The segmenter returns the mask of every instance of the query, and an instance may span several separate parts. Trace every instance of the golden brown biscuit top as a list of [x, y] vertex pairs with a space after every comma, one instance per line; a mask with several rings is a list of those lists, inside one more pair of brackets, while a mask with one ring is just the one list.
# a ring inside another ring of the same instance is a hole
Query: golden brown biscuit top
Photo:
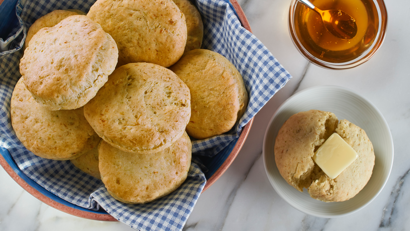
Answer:
[[57, 24], [67, 17], [74, 15], [78, 15], [80, 13], [78, 12], [67, 10], [55, 10], [41, 17], [34, 22], [30, 27], [27, 33], [27, 35], [25, 43], [25, 47], [27, 47], [32, 37], [41, 29], [45, 27], [51, 27]]
[[74, 165], [82, 171], [98, 179], [101, 179], [99, 168], [99, 162], [98, 145], [97, 145], [92, 149], [84, 153], [80, 156], [74, 159], [69, 160], [74, 164]]
[[167, 67], [175, 63], [183, 55], [187, 37], [187, 30], [184, 16], [172, 0], [121, 0], [117, 1], [107, 0], [98, 0], [91, 8], [87, 16], [102, 26], [104, 30], [112, 36], [118, 45], [119, 51], [119, 65], [135, 62], [148, 62], [158, 64], [162, 66]]
[[236, 122], [245, 112], [248, 100], [248, 96], [241, 75], [229, 61], [221, 55], [213, 51], [201, 49], [197, 49], [191, 51], [186, 54], [171, 68], [187, 85], [191, 90], [192, 112], [190, 122], [187, 127], [187, 131], [190, 136], [201, 139], [221, 134], [228, 131], [234, 126]]
[[171, 71], [159, 65], [147, 63], [132, 63], [117, 68], [109, 78], [109, 80], [93, 99], [85, 106], [85, 116], [95, 130], [105, 141], [122, 150], [130, 152], [147, 153], [154, 153], [169, 147], [172, 143], [182, 135], [189, 120], [191, 112], [190, 95], [188, 87]]
[[113, 147], [103, 141], [100, 146], [99, 151], [100, 164], [99, 166], [103, 183], [104, 183], [109, 193], [116, 199], [126, 203], [145, 203], [166, 195], [173, 191], [183, 183], [187, 176], [191, 161], [191, 141], [185, 132], [172, 146], [160, 152], [153, 155], [144, 155], [127, 153]]
[[13, 128], [18, 138], [28, 150], [41, 157], [50, 159], [63, 160], [74, 158], [95, 147], [100, 139], [88, 123], [84, 117], [83, 108], [72, 110], [50, 111], [43, 107], [35, 101], [30, 93], [26, 88], [21, 77], [15, 87], [11, 101], [11, 118]]
[[71, 109], [79, 108], [85, 104], [107, 80], [107, 76], [112, 72], [115, 67], [117, 59], [117, 47], [111, 37], [96, 23], [85, 16], [79, 15], [75, 15], [65, 19], [55, 26], [44, 28], [34, 35], [20, 62], [20, 71], [24, 79], [24, 83], [37, 101], [42, 104], [49, 107], [50, 110]]
[[192, 50], [201, 48], [203, 37], [203, 24], [201, 16], [199, 12], [193, 4], [188, 0], [173, 0], [174, 2], [179, 8], [185, 16], [187, 27], [187, 41], [184, 53], [186, 53]]

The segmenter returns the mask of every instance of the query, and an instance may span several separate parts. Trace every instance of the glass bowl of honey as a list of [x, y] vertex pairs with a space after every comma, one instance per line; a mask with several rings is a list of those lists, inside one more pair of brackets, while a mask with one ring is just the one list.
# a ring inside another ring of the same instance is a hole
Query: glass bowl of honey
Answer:
[[355, 67], [369, 60], [383, 43], [387, 26], [387, 11], [383, 0], [310, 0], [314, 5], [320, 9], [324, 10], [333, 9], [340, 10], [350, 15], [355, 20], [357, 27], [357, 33], [353, 38], [349, 39], [338, 38], [325, 28], [320, 15], [297, 0], [292, 0], [289, 12], [289, 29], [292, 40], [298, 50], [310, 61], [320, 66], [332, 69], [346, 69]]

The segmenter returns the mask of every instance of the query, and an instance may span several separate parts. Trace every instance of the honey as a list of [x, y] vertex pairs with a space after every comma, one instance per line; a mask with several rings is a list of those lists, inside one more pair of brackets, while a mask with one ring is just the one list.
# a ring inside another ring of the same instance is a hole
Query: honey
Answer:
[[294, 20], [295, 32], [303, 47], [313, 56], [326, 62], [339, 63], [347, 62], [356, 59], [372, 45], [378, 32], [379, 20], [377, 10], [373, 0], [311, 0], [311, 2], [321, 10], [335, 9], [340, 10], [348, 14], [354, 18], [357, 26], [357, 33], [355, 37], [351, 39], [342, 39], [335, 36], [328, 31], [324, 26], [321, 18], [319, 14], [300, 3], [296, 5]]

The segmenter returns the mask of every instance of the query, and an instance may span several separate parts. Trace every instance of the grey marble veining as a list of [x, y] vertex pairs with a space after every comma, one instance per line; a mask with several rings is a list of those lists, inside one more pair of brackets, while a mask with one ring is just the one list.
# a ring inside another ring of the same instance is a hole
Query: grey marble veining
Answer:
[[326, 226], [326, 225], [329, 221], [329, 218], [320, 218], [308, 215], [307, 214], [303, 220], [302, 219], [301, 230], [306, 231], [314, 230], [317, 231], [321, 231], [325, 230]]
[[410, 216], [408, 209], [410, 204], [410, 193], [408, 192], [410, 187], [410, 168], [403, 176], [399, 177], [391, 192], [390, 196], [384, 208], [383, 209], [383, 213], [381, 221], [379, 226], [381, 230], [396, 230], [406, 226], [409, 230], [410, 228], [408, 220]]
[[[260, 18], [265, 14], [269, 14], [270, 6], [275, 3], [274, 1], [270, 0], [241, 0], [237, 2], [241, 5], [241, 6], [247, 17], [247, 18], [252, 26], [253, 23], [257, 23]], [[290, 5], [290, 0], [289, 3]]]

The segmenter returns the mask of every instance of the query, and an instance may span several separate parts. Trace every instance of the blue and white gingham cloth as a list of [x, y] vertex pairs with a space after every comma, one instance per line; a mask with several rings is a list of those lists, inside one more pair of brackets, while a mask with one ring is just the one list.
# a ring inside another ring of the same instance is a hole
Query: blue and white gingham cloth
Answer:
[[[0, 145], [8, 150], [20, 169], [34, 181], [52, 193], [69, 202], [88, 209], [97, 210], [101, 207], [116, 219], [138, 230], [181, 230], [193, 209], [206, 182], [205, 176], [197, 164], [193, 163], [189, 172], [188, 178], [182, 186], [168, 196], [144, 205], [129, 205], [117, 201], [109, 195], [102, 182], [80, 171], [68, 161], [56, 161], [43, 159], [34, 155], [25, 148], [17, 138], [12, 128], [10, 118], [10, 101], [14, 87], [20, 77], [19, 68], [19, 62], [23, 52], [22, 48], [27, 30], [36, 19], [56, 9], [77, 9], [87, 12], [95, 0], [26, 0], [23, 6], [19, 0], [14, 10], [18, 27], [12, 28], [6, 38], [0, 38]], [[200, 141], [193, 141], [193, 148], [194, 156], [215, 156], [231, 143], [237, 140], [243, 128], [279, 89], [283, 87], [291, 77], [261, 42], [253, 35], [243, 28], [230, 4], [223, 0], [197, 0], [196, 4], [203, 18], [204, 24], [204, 40], [203, 47], [217, 52], [229, 59], [236, 67], [242, 75], [250, 98], [246, 112], [234, 128], [226, 134]], [[4, 27], [0, 5], [0, 37], [4, 36], [1, 30]]]

